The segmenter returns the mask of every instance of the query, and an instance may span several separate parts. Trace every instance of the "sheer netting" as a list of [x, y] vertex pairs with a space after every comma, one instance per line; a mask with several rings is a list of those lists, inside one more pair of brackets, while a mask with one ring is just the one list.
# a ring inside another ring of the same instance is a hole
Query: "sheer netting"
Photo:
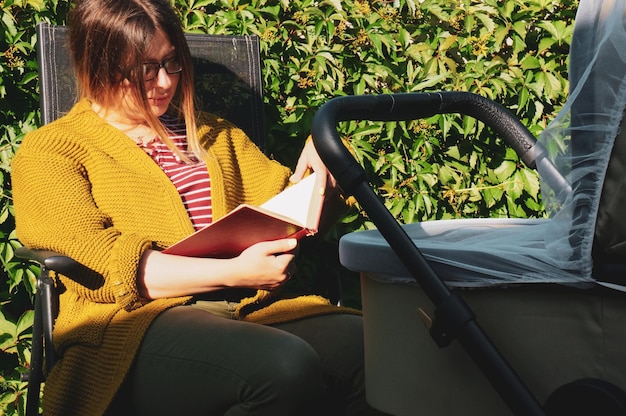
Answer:
[[[549, 159], [572, 186], [570, 191], [550, 189], [546, 181], [542, 181], [542, 195], [548, 214], [548, 219], [466, 219], [422, 222], [403, 226], [435, 270], [449, 285], [466, 287], [538, 282], [585, 285], [594, 283], [592, 253], [595, 226], [602, 188], [615, 139], [619, 132], [626, 101], [626, 33], [624, 29], [626, 0], [580, 0], [570, 52], [570, 93], [564, 108], [539, 138], [537, 157], [539, 175], [545, 173], [542, 166]], [[383, 274], [386, 281], [407, 282], [414, 280], [376, 230], [347, 234], [340, 241], [340, 256], [342, 264], [352, 270]]]

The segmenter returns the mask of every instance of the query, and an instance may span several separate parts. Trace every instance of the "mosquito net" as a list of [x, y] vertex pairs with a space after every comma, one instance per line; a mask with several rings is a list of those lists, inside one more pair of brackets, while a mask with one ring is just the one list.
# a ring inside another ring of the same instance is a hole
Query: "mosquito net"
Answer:
[[[626, 197], [610, 198], [625, 193], [620, 191], [624, 177], [620, 162], [612, 175], [609, 187], [602, 190], [610, 160], [619, 159], [620, 155], [611, 156], [615, 140], [618, 135], [626, 102], [626, 32], [624, 28], [626, 0], [580, 0], [570, 52], [570, 89], [568, 99], [559, 115], [547, 128], [538, 140], [537, 157], [539, 175], [543, 172], [543, 162], [550, 160], [571, 185], [570, 192], [556, 191], [542, 181], [542, 195], [548, 214], [548, 219], [466, 219], [422, 222], [404, 226], [407, 232], [438, 274], [452, 286], [477, 286], [535, 282], [586, 285], [594, 283], [592, 252], [598, 212], [605, 231], [610, 229], [609, 244], [613, 249], [623, 246], [626, 233], [620, 234], [611, 223], [615, 221], [625, 223], [626, 219], [619, 218], [620, 199]], [[341, 264], [353, 270], [384, 274], [386, 280], [405, 282], [414, 280], [377, 231], [364, 231], [343, 236], [340, 243]]]

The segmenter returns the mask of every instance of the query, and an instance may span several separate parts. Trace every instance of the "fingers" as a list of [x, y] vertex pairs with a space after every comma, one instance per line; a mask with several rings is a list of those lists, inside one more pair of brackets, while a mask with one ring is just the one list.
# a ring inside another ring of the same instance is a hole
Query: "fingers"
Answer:
[[[306, 174], [309, 169], [312, 168], [315, 170], [315, 165], [321, 163], [321, 160], [318, 155], [313, 145], [312, 141], [308, 141], [303, 148], [299, 157], [293, 174], [290, 178], [290, 181], [296, 183], [300, 181]], [[316, 162], [319, 160], [319, 163]]]
[[297, 270], [297, 268], [293, 260], [289, 262], [289, 263], [285, 270], [285, 282], [291, 279], [295, 274]]
[[[326, 175], [322, 175], [324, 176], [324, 185], [326, 188], [330, 188], [331, 190], [335, 190], [337, 186], [337, 185], [336, 181], [334, 177], [330, 172], [331, 171], [326, 170]], [[325, 193], [322, 194], [325, 195]]]
[[270, 290], [275, 289], [287, 282], [295, 272], [295, 266], [293, 262], [297, 245], [297, 239], [283, 239], [281, 240], [269, 241], [258, 243], [248, 248], [238, 257], [244, 270], [243, 278], [240, 284], [243, 287], [251, 287]]
[[291, 254], [281, 254], [273, 256], [275, 266], [275, 269], [279, 276], [279, 281], [277, 281], [273, 288], [277, 288], [283, 285], [289, 281], [293, 276], [296, 272], [296, 266], [294, 260], [295, 256]]
[[275, 268], [282, 278], [279, 284], [280, 286], [290, 280], [293, 275], [296, 271], [296, 266], [294, 262], [295, 258], [294, 254], [285, 253], [283, 254], [274, 255], [273, 257], [275, 265]]
[[289, 177], [290, 182], [295, 183], [299, 182], [306, 174], [309, 169], [309, 166], [305, 159], [304, 159], [302, 155], [298, 160], [298, 163], [297, 163], [293, 173], [290, 178]]
[[321, 194], [325, 195], [327, 186], [333, 189], [336, 187], [336, 181], [319, 156], [314, 146], [312, 141], [308, 141], [302, 151], [299, 158], [290, 181], [296, 183], [302, 179], [310, 169], [311, 170], [317, 173], [316, 185], [320, 190]]
[[258, 289], [272, 290], [276, 289], [282, 286], [288, 282], [295, 275], [297, 268], [293, 261], [288, 261], [285, 267], [284, 258], [289, 255], [279, 255], [281, 256], [276, 256], [275, 261], [277, 264], [277, 270], [274, 275], [272, 282], [267, 282], [257, 287]]
[[298, 242], [296, 239], [280, 239], [282, 240], [267, 241], [258, 243], [251, 247], [257, 250], [260, 250], [262, 254], [269, 255], [277, 255], [285, 253], [290, 253], [297, 248]]

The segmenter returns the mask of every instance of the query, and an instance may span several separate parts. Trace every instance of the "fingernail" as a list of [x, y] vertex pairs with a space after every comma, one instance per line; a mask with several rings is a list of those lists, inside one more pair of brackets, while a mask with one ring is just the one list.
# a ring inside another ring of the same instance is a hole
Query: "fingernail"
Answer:
[[321, 187], [319, 190], [319, 194], [322, 196], [326, 195], [325, 194], [325, 187]]
[[290, 248], [292, 249], [296, 247], [297, 245], [297, 239], [289, 239], [289, 243], [288, 243]]

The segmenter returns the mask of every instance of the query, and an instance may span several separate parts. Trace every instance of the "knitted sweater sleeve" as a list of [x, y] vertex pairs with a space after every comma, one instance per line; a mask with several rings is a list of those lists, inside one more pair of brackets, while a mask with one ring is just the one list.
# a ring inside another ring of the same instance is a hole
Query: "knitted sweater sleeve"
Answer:
[[[42, 129], [25, 139], [13, 163], [12, 180], [16, 214], [16, 226], [17, 234], [23, 244], [34, 248], [58, 251], [77, 259], [84, 267], [76, 280], [68, 280], [63, 283], [70, 286], [72, 291], [91, 301], [107, 303], [124, 302], [129, 292], [137, 292], [135, 272], [141, 252], [151, 245], [150, 241], [138, 235], [124, 234], [112, 224], [111, 218], [99, 209], [91, 193], [91, 182], [82, 159], [88, 158], [87, 150], [69, 139], [64, 143], [47, 140], [45, 136], [56, 134], [50, 129]], [[108, 276], [115, 276], [115, 281], [107, 279]]]
[[133, 143], [115, 129], [103, 124], [95, 114], [79, 104], [69, 115], [26, 136], [12, 163], [12, 180], [17, 236], [23, 244], [32, 248], [58, 251], [72, 257], [84, 266], [74, 279], [63, 279], [63, 283], [76, 297], [93, 304], [116, 304], [123, 309], [132, 310], [146, 302], [138, 296], [136, 273], [141, 255], [148, 248], [168, 245], [192, 232], [191, 224], [176, 190], [157, 165]]

